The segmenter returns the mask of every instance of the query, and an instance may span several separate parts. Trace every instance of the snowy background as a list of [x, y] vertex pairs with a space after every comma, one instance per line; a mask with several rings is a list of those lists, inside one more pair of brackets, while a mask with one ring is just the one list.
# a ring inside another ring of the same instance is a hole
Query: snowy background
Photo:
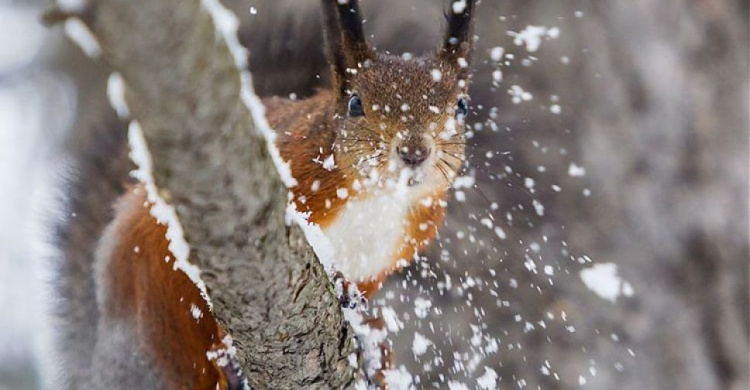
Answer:
[[55, 215], [50, 213], [56, 200], [55, 171], [59, 168], [61, 147], [74, 118], [76, 95], [75, 87], [68, 76], [53, 67], [51, 62], [55, 52], [65, 45], [59, 32], [46, 29], [38, 22], [41, 4], [0, 2], [0, 183], [0, 300], [0, 389], [52, 388], [45, 378], [53, 378], [54, 352], [51, 347], [52, 329], [49, 310], [53, 305], [47, 288], [52, 276], [49, 265], [53, 254], [53, 248], [46, 244], [47, 221]]
[[[748, 77], [747, 2], [721, 0], [693, 2], [642, 0], [620, 4], [597, 1], [484, 1], [477, 22], [476, 74], [472, 90], [471, 174], [477, 184], [454, 195], [449, 221], [425, 260], [392, 278], [373, 306], [390, 320], [397, 363], [410, 372], [418, 387], [517, 388], [747, 389], [748, 347]], [[38, 22], [45, 1], [0, 1], [0, 309], [0, 389], [54, 389], [55, 354], [52, 346], [54, 297], [49, 290], [55, 253], [47, 241], [65, 191], [58, 186], [68, 153], [78, 153], [96, 126], [114, 115], [105, 98], [107, 68], [91, 61], [65, 39], [60, 27], [47, 29]], [[240, 37], [251, 50], [251, 64], [260, 94], [309, 95], [326, 78], [316, 1], [282, 0], [228, 1], [243, 21]], [[439, 38], [443, 2], [428, 0], [364, 2], [365, 26], [380, 49], [418, 54], [432, 49]]]

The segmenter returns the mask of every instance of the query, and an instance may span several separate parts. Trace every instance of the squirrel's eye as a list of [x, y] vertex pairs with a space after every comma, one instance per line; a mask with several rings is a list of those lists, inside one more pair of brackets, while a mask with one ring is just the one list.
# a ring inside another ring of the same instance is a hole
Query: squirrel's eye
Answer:
[[456, 115], [465, 117], [468, 113], [468, 102], [466, 98], [462, 97], [458, 100], [456, 108]]
[[364, 110], [362, 100], [356, 95], [352, 95], [348, 103], [348, 113], [350, 117], [364, 116]]

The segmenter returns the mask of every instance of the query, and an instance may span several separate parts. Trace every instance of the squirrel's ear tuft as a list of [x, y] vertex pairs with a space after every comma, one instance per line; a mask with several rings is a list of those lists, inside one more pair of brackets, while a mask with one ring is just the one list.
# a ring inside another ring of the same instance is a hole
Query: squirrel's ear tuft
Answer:
[[373, 50], [366, 40], [364, 35], [361, 17], [357, 0], [322, 0], [326, 46], [326, 52], [331, 69], [334, 90], [344, 97], [348, 88], [347, 80], [352, 76], [352, 71], [357, 69], [373, 57]]
[[461, 79], [468, 77], [468, 67], [471, 55], [473, 43], [473, 22], [476, 0], [451, 0], [450, 6], [445, 14], [447, 21], [447, 28], [442, 46], [438, 52], [437, 58], [456, 69]]

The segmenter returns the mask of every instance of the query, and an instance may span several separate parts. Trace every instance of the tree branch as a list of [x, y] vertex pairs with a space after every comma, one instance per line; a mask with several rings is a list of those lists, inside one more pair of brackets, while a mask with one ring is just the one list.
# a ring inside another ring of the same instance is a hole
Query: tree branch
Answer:
[[103, 48], [103, 59], [122, 74], [127, 86], [126, 96], [132, 117], [142, 125], [154, 162], [154, 177], [165, 198], [176, 207], [191, 249], [191, 262], [199, 266], [213, 303], [214, 314], [234, 338], [238, 360], [253, 387], [268, 388], [317, 387], [345, 387], [361, 377], [361, 370], [351, 367], [347, 358], [356, 351], [350, 327], [343, 321], [339, 307], [323, 269], [297, 227], [287, 228], [283, 222], [286, 192], [269, 157], [263, 138], [254, 129], [249, 112], [240, 99], [240, 78], [229, 50], [216, 32], [212, 20], [196, 0], [97, 0], [85, 20]]

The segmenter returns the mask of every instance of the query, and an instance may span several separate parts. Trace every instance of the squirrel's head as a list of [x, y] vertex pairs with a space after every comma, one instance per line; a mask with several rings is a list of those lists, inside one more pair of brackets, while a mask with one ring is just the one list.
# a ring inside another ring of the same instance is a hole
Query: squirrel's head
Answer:
[[475, 0], [457, 0], [448, 11], [448, 26], [443, 43], [432, 57], [406, 58], [376, 53], [365, 39], [356, 0], [322, 0], [326, 27], [327, 54], [331, 69], [335, 99], [332, 124], [336, 132], [334, 147], [337, 165], [369, 183], [384, 186], [399, 184], [422, 188], [429, 191], [449, 186], [464, 162], [465, 136], [465, 119], [468, 113], [469, 61], [472, 47], [471, 24]]

